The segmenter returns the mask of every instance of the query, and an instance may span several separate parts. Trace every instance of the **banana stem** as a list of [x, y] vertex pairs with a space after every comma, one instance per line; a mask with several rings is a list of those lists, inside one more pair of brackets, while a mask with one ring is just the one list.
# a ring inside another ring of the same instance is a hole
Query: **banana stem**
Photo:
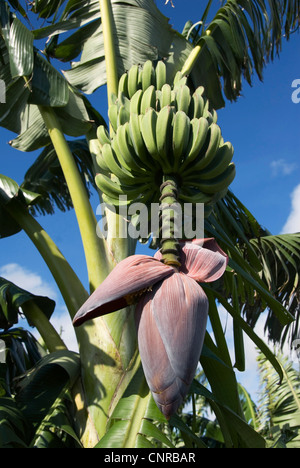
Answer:
[[160, 240], [162, 257], [162, 261], [167, 264], [179, 268], [181, 265], [179, 251], [180, 248], [178, 240], [175, 235], [176, 209], [178, 207], [177, 196], [177, 184], [176, 179], [169, 175], [164, 177], [164, 181], [160, 188], [161, 192], [160, 203], [161, 201], [161, 231]]
[[[110, 0], [99, 0], [103, 33], [107, 80], [107, 85], [108, 107], [110, 106], [112, 94], [117, 95], [118, 93], [118, 85], [119, 81], [117, 65], [115, 42], [114, 41], [114, 22], [111, 3]], [[110, 253], [111, 251], [114, 257], [117, 262], [125, 258], [129, 255], [134, 253], [135, 249], [135, 244], [128, 241], [128, 238], [117, 238], [115, 233], [127, 231], [127, 221], [122, 216], [107, 209], [106, 212], [106, 217], [108, 228], [108, 235], [107, 242]], [[113, 130], [110, 124], [110, 133], [113, 134]]]
[[38, 250], [51, 272], [64, 300], [72, 319], [81, 306], [88, 299], [88, 294], [77, 276], [67, 261], [51, 238], [35, 219], [31, 216], [26, 207], [15, 200], [6, 205], [6, 209], [26, 233]]
[[91, 206], [86, 189], [83, 183], [71, 151], [66, 141], [59, 122], [53, 110], [48, 107], [39, 107], [40, 111], [46, 125], [66, 180], [77, 218], [83, 244], [87, 266], [90, 286], [90, 292], [94, 291], [105, 278], [109, 272], [106, 261], [106, 254], [107, 252], [104, 239], [100, 239], [97, 235], [96, 230], [96, 219]]
[[50, 353], [61, 350], [67, 349], [67, 348], [60, 336], [45, 315], [33, 301], [29, 301], [23, 304], [22, 309], [26, 317], [34, 326], [38, 331], [43, 339]]
[[117, 95], [118, 87], [118, 75], [117, 66], [116, 53], [113, 34], [114, 22], [113, 18], [111, 2], [108, 0], [99, 0], [101, 15], [102, 26], [103, 30], [104, 46], [105, 57], [106, 65], [107, 83], [108, 107], [111, 103], [111, 98], [112, 94]]

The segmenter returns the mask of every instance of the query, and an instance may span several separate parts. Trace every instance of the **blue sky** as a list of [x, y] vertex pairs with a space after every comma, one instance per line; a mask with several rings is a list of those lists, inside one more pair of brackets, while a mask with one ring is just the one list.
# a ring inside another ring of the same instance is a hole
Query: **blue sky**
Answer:
[[[242, 96], [234, 103], [227, 103], [225, 108], [218, 111], [219, 122], [225, 140], [231, 141], [235, 149], [234, 159], [237, 167], [237, 176], [231, 187], [234, 192], [260, 222], [274, 234], [278, 234], [283, 231], [295, 232], [300, 230], [300, 154], [299, 143], [300, 105], [292, 101], [293, 81], [300, 78], [300, 35], [293, 35], [289, 42], [284, 41], [281, 56], [265, 67], [263, 83], [256, 78], [252, 88], [245, 83]], [[66, 340], [72, 339], [72, 330], [64, 315], [65, 310], [59, 293], [39, 255], [24, 234], [20, 234], [0, 241], [0, 275], [13, 279], [17, 284], [36, 293], [51, 296], [57, 301], [57, 311], [52, 322], [58, 327], [63, 326]], [[40, 217], [39, 221], [52, 237], [86, 286], [87, 280], [83, 254], [76, 219], [73, 212], [64, 213], [58, 212], [54, 217]], [[38, 153], [22, 153], [9, 147], [8, 141], [15, 136], [0, 127], [1, 154], [0, 159], [0, 172], [21, 183], [26, 170], [35, 159]], [[195, 0], [174, 0], [175, 8], [164, 4], [164, 0], [158, 0], [158, 4], [164, 14], [169, 17], [171, 24], [180, 31], [188, 18], [196, 22], [200, 17], [195, 13]], [[105, 93], [101, 91], [96, 94], [94, 105], [105, 115]], [[250, 383], [254, 364], [253, 349], [249, 346], [249, 372], [243, 377]], [[96, 199], [92, 200], [96, 209]]]

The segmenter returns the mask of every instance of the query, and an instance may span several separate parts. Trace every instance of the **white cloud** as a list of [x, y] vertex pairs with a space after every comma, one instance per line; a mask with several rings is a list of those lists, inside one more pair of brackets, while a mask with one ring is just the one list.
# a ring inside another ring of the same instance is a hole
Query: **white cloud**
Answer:
[[300, 232], [300, 183], [293, 191], [291, 195], [291, 211], [284, 226], [283, 226], [281, 234], [282, 233], [291, 233]]
[[54, 327], [60, 335], [65, 344], [70, 351], [74, 351], [78, 352], [78, 345], [75, 332], [67, 309], [63, 306], [53, 314], [50, 321]]
[[[64, 305], [59, 302], [58, 294], [53, 286], [46, 281], [39, 275], [20, 265], [15, 263], [11, 263], [0, 267], [0, 275], [25, 290], [35, 295], [46, 296], [56, 301], [56, 308], [52, 316], [50, 321], [61, 337], [68, 348], [73, 351], [78, 351], [78, 347], [75, 333], [69, 314]], [[34, 328], [30, 328], [30, 332], [39, 340], [39, 333]], [[27, 328], [26, 322], [21, 320], [19, 325]]]
[[276, 177], [278, 175], [288, 175], [292, 174], [295, 169], [297, 168], [297, 164], [288, 162], [284, 159], [278, 159], [280, 160], [275, 160], [271, 162], [272, 176]]
[[42, 296], [46, 296], [54, 300], [55, 300], [57, 295], [55, 289], [48, 283], [42, 279], [39, 275], [20, 265], [15, 263], [11, 263], [0, 267], [0, 276], [1, 276], [12, 282], [21, 288], [33, 294]]

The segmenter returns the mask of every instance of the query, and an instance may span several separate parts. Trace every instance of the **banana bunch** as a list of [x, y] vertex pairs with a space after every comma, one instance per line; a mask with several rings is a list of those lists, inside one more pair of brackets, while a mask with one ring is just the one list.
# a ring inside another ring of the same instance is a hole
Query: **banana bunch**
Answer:
[[223, 140], [215, 111], [210, 109], [209, 102], [204, 95], [204, 87], [198, 87], [192, 95], [186, 77], [177, 72], [172, 86], [167, 83], [167, 70], [164, 61], [158, 61], [155, 68], [151, 61], [147, 61], [142, 68], [134, 66], [122, 76], [119, 82], [118, 95], [113, 97], [113, 102], [109, 109], [109, 117], [113, 132], [111, 138], [103, 126], [99, 127], [97, 134], [103, 153], [97, 159], [101, 173], [97, 177], [96, 182], [108, 202], [118, 205], [119, 195], [127, 194], [127, 204], [137, 200], [146, 203], [159, 202], [159, 189], [164, 175], [176, 175], [178, 180], [180, 202], [201, 203], [212, 205], [223, 196], [235, 177], [235, 166], [233, 162], [233, 149], [232, 144]]
[[211, 123], [213, 122], [217, 123], [217, 112], [209, 107], [209, 102], [204, 95], [204, 89], [202, 86], [197, 89], [191, 97], [189, 86], [187, 84], [187, 77], [178, 72], [176, 75], [172, 86], [166, 82], [167, 78], [167, 70], [164, 61], [158, 61], [155, 68], [151, 61], [146, 61], [142, 69], [137, 65], [132, 66], [128, 72], [123, 74], [119, 80], [118, 95], [112, 97], [113, 102], [109, 109], [109, 116], [110, 124], [115, 132], [118, 126], [128, 122], [131, 114], [135, 113], [139, 115], [145, 114], [148, 109], [152, 108], [158, 111], [162, 109], [166, 106], [171, 106], [177, 111], [182, 111], [186, 113], [190, 119], [204, 117]]

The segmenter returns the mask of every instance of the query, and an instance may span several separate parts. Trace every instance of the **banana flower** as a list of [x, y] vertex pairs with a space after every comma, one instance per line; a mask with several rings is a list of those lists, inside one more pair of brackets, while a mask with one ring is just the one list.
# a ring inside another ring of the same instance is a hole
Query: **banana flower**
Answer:
[[198, 283], [212, 282], [220, 278], [226, 269], [228, 258], [213, 238], [201, 239], [180, 243], [180, 269], [162, 262], [162, 255], [159, 250], [153, 257], [145, 255], [133, 255], [120, 262], [84, 304], [76, 314], [73, 322], [75, 327], [90, 319], [104, 315], [136, 303], [136, 319], [138, 343], [144, 373], [155, 402], [167, 419], [176, 412], [188, 390], [194, 377], [201, 352], [205, 335], [209, 304], [206, 294]]

